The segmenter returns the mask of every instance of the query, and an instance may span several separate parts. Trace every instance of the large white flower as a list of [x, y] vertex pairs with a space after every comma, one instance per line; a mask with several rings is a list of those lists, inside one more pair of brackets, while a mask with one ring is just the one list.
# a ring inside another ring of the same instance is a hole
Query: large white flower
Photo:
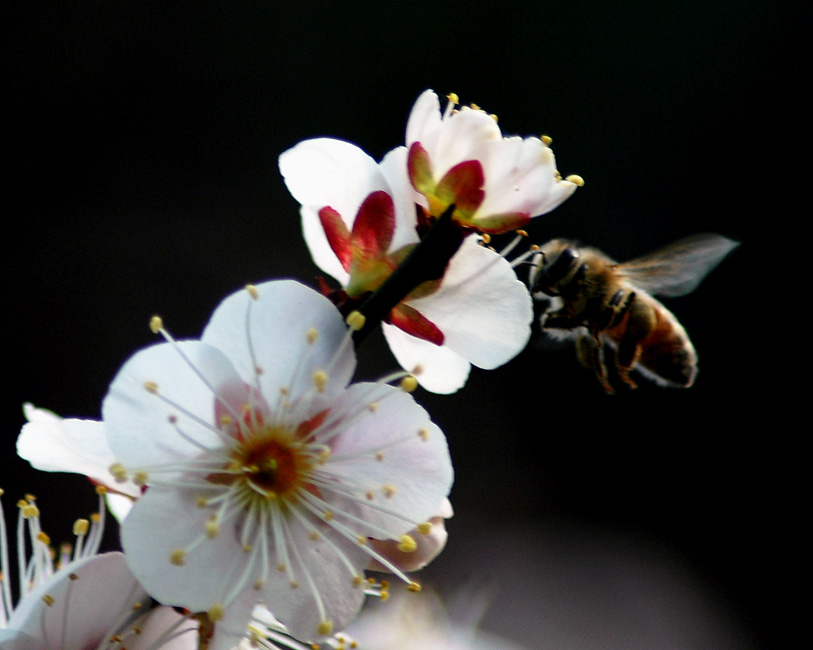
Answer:
[[[418, 228], [432, 224], [428, 220], [419, 225], [416, 208], [426, 200], [411, 187], [407, 173], [407, 151], [402, 146], [388, 153], [380, 164], [354, 145], [342, 141], [322, 138], [304, 141], [280, 155], [279, 166], [289, 190], [300, 203], [304, 236], [316, 264], [341, 284], [345, 295], [339, 299], [360, 300], [378, 289], [419, 244]], [[485, 369], [497, 368], [522, 351], [529, 337], [532, 314], [531, 297], [506, 260], [468, 236], [451, 259], [442, 280], [421, 283], [385, 317], [384, 332], [397, 361], [410, 372], [420, 369], [416, 376], [423, 387], [437, 393], [452, 393], [464, 385], [472, 364]]]
[[456, 207], [453, 218], [462, 225], [482, 232], [500, 233], [521, 228], [533, 217], [549, 212], [568, 198], [583, 181], [574, 175], [563, 181], [557, 171], [552, 150], [539, 138], [504, 137], [493, 116], [473, 107], [464, 107], [453, 111], [456, 98], [452, 98], [446, 111], [441, 113], [438, 97], [432, 90], [426, 90], [419, 96], [409, 116], [406, 132], [409, 173], [411, 184], [428, 201], [430, 214], [438, 218], [452, 203]]
[[[200, 341], [175, 342], [156, 324], [170, 342], [145, 349], [128, 360], [116, 376], [103, 403], [103, 417], [110, 444], [121, 465], [114, 468], [148, 486], [122, 526], [123, 547], [132, 570], [152, 596], [163, 603], [208, 613], [217, 630], [244, 630], [255, 604], [264, 603], [294, 636], [304, 639], [325, 638], [351, 621], [363, 602], [363, 571], [372, 558], [388, 563], [370, 545], [369, 539], [398, 539], [405, 549], [418, 546], [409, 531], [431, 534], [429, 519], [439, 511], [451, 487], [452, 470], [444, 435], [408, 393], [380, 382], [348, 385], [356, 365], [350, 336], [338, 310], [324, 297], [294, 281], [267, 282], [230, 296], [216, 309]], [[229, 647], [215, 635], [209, 650]]]

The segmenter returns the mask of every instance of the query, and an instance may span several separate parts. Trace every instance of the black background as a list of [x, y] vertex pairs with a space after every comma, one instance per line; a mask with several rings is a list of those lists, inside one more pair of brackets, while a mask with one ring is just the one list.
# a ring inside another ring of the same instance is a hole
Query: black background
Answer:
[[[780, 511], [785, 415], [760, 424], [779, 399], [765, 387], [783, 383], [760, 343], [775, 322], [763, 312], [789, 233], [783, 204], [794, 178], [788, 126], [806, 16], [768, 2], [690, 2], [673, 3], [378, 3], [356, 2], [243, 3], [90, 2], [29, 3], [6, 16], [5, 150], [7, 165], [4, 296], [8, 387], [4, 392], [0, 483], [7, 508], [27, 490], [39, 495], [45, 527], [53, 537], [67, 536], [71, 519], [93, 508], [93, 497], [78, 478], [38, 474], [14, 456], [14, 442], [23, 420], [19, 405], [27, 400], [66, 416], [97, 417], [108, 383], [129, 353], [155, 340], [146, 325], [159, 312], [177, 338], [198, 336], [218, 300], [248, 282], [290, 276], [314, 285], [317, 271], [300, 236], [297, 206], [277, 173], [277, 155], [303, 138], [332, 135], [356, 143], [377, 158], [403, 142], [404, 124], [413, 100], [427, 86], [496, 112], [505, 133], [551, 134], [560, 172], [581, 174], [587, 184], [553, 214], [534, 221], [530, 229], [534, 241], [571, 235], [626, 260], [693, 232], [717, 231], [743, 244], [693, 295], [667, 302], [689, 331], [702, 361], [697, 385], [687, 392], [645, 386], [608, 397], [568, 350], [533, 345], [496, 372], [474, 371], [467, 387], [455, 396], [416, 395], [447, 433], [457, 473], [449, 548], [428, 574], [450, 590], [483, 574], [499, 593], [483, 625], [533, 647], [561, 647], [531, 620], [523, 627], [511, 619], [512, 602], [562, 599], [593, 585], [589, 573], [562, 571], [562, 585], [549, 585], [532, 568], [594, 559], [599, 573], [606, 548], [667, 563], [724, 631], [721, 638], [684, 647], [768, 647], [775, 638], [777, 555], [788, 525]], [[623, 621], [598, 622], [610, 604], [585, 598], [575, 624], [589, 631], [572, 648], [613, 648], [641, 637], [641, 647], [658, 647], [659, 631], [683, 615], [669, 611], [649, 629], [590, 635], [589, 630], [624, 625]], [[361, 348], [359, 379], [374, 378], [395, 367], [386, 347], [374, 339]], [[527, 563], [516, 584], [505, 586], [487, 560], [508, 555]], [[553, 548], [581, 550], [565, 557], [544, 554]]]

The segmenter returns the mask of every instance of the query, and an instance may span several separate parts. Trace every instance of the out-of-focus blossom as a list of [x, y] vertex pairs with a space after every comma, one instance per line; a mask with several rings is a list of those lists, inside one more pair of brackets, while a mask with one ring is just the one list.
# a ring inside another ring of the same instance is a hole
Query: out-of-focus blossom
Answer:
[[[280, 155], [280, 169], [293, 196], [302, 204], [301, 212], [304, 235], [315, 263], [340, 283], [348, 300], [357, 302], [379, 289], [420, 243], [416, 204], [424, 200], [409, 184], [405, 147], [390, 151], [379, 164], [353, 144], [325, 138], [304, 141]], [[384, 334], [396, 358], [404, 369], [414, 373], [424, 389], [439, 393], [452, 393], [464, 385], [472, 364], [483, 369], [493, 369], [507, 362], [522, 350], [528, 341], [533, 314], [530, 295], [507, 261], [468, 236], [450, 260], [441, 280], [423, 282], [416, 287], [384, 318]]]
[[521, 228], [532, 218], [546, 213], [563, 203], [583, 181], [576, 175], [563, 180], [556, 169], [553, 151], [539, 138], [504, 137], [494, 117], [475, 107], [464, 106], [453, 111], [456, 98], [451, 99], [446, 111], [442, 112], [437, 95], [428, 89], [419, 96], [409, 116], [406, 132], [409, 178], [413, 187], [421, 194], [430, 215], [438, 218], [451, 204], [456, 207], [452, 218], [462, 225], [482, 232], [496, 234]]
[[368, 539], [398, 540], [405, 550], [419, 546], [409, 531], [431, 534], [429, 519], [437, 513], [451, 487], [452, 470], [444, 435], [406, 392], [383, 383], [348, 384], [356, 366], [351, 334], [336, 308], [324, 297], [294, 281], [278, 281], [250, 287], [227, 298], [215, 311], [200, 341], [175, 342], [156, 319], [153, 326], [169, 341], [143, 350], [127, 361], [113, 381], [103, 404], [103, 418], [111, 447], [119, 462], [114, 471], [148, 487], [122, 525], [123, 546], [132, 571], [157, 601], [206, 614], [215, 627], [209, 650], [227, 649], [246, 625], [257, 602], [267, 606], [294, 637], [307, 640], [328, 638], [354, 618], [364, 599], [364, 569], [374, 558], [409, 582], [404, 574], [373, 549]]
[[197, 624], [167, 607], [149, 610], [150, 598], [131, 573], [121, 552], [83, 557], [72, 562], [40, 582], [23, 597], [0, 630], [0, 646], [5, 650], [116, 650], [125, 647], [129, 650], [197, 650]]
[[122, 521], [130, 510], [133, 500], [141, 495], [141, 488], [131, 480], [116, 481], [109, 470], [114, 461], [113, 454], [108, 443], [103, 423], [98, 421], [78, 419], [64, 419], [47, 410], [25, 403], [24, 413], [29, 422], [23, 426], [17, 441], [17, 451], [19, 456], [29, 461], [34, 468], [45, 471], [78, 473], [87, 476], [94, 484], [105, 486], [107, 505], [118, 520]]
[[486, 606], [483, 593], [465, 594], [466, 603], [453, 614], [448, 611], [445, 603], [432, 590], [426, 590], [420, 594], [409, 594], [402, 591], [393, 593], [386, 602], [372, 602], [346, 630], [347, 636], [343, 644], [334, 647], [345, 648], [353, 647], [362, 650], [410, 650], [418, 648], [422, 650], [525, 650], [521, 646], [478, 629], [477, 624]]

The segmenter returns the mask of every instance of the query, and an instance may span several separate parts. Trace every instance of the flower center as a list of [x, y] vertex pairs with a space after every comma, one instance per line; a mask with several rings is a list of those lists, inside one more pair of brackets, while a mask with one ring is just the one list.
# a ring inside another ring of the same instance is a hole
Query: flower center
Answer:
[[267, 493], [282, 494], [288, 492], [298, 483], [298, 479], [305, 464], [297, 450], [272, 438], [258, 436], [256, 440], [252, 440], [245, 444], [243, 449], [238, 449], [235, 461], [239, 464], [244, 476], [254, 487]]

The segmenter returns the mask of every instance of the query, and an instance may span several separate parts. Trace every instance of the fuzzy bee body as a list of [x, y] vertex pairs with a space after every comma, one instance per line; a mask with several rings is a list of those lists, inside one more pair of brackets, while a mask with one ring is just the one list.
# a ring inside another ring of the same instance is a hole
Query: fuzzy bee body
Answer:
[[541, 246], [532, 278], [532, 291], [551, 297], [557, 306], [543, 315], [543, 327], [550, 332], [565, 332], [576, 339], [577, 355], [582, 364], [594, 370], [608, 394], [614, 392], [607, 378], [603, 349], [606, 342], [615, 350], [615, 362], [620, 378], [633, 389], [637, 386], [628, 374], [634, 369], [663, 386], [691, 387], [697, 374], [697, 354], [685, 330], [674, 315], [651, 294], [678, 296], [692, 291], [700, 282], [738, 243], [719, 235], [705, 234], [684, 239], [642, 258], [621, 264], [594, 248], [581, 246], [571, 240], [555, 239]]

